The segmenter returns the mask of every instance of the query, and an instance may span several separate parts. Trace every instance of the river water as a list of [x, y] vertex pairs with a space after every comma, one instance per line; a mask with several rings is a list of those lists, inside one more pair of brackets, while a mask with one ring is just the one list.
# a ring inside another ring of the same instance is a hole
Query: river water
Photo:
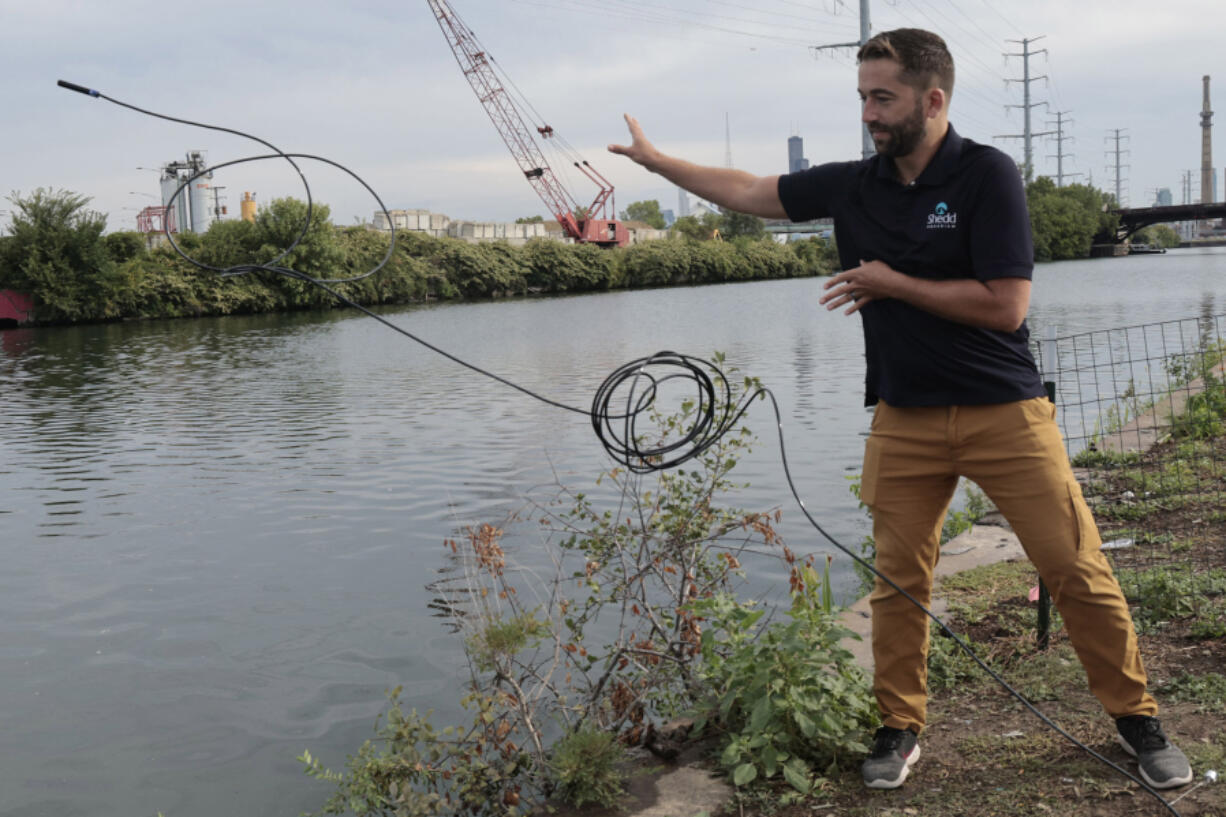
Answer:
[[[290, 815], [320, 807], [329, 787], [304, 778], [295, 757], [307, 748], [335, 768], [369, 736], [388, 687], [404, 685], [406, 704], [456, 719], [460, 656], [455, 638], [428, 612], [425, 586], [445, 563], [442, 541], [467, 523], [498, 522], [553, 480], [587, 491], [607, 461], [585, 418], [545, 405], [460, 367], [355, 312], [320, 313], [0, 331], [0, 533], [0, 816], [70, 815]], [[863, 408], [860, 321], [817, 308], [821, 280], [792, 280], [387, 310], [384, 316], [457, 355], [561, 402], [585, 408], [605, 375], [631, 359], [666, 349], [704, 357], [715, 350], [775, 391], [783, 409], [789, 459], [807, 506], [838, 541], [856, 543], [868, 529], [845, 479], [857, 472], [869, 417]], [[1061, 335], [1226, 312], [1226, 251], [1181, 249], [1164, 255], [1068, 262], [1038, 267], [1029, 324], [1037, 337], [1054, 324]], [[740, 508], [783, 510], [782, 534], [800, 552], [829, 550], [802, 521], [787, 494], [768, 407], [757, 403], [748, 420], [762, 438], [735, 474], [751, 485], [735, 498]], [[753, 589], [779, 597], [783, 572], [769, 562], [752, 567]], [[520, 560], [544, 559], [539, 538], [519, 533], [513, 539]], [[833, 567], [844, 596], [855, 586], [845, 557]]]

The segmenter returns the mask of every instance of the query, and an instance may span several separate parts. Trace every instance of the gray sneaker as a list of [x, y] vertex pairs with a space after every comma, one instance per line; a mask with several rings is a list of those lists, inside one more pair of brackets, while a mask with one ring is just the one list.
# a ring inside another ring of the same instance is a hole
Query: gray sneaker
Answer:
[[1185, 754], [1167, 739], [1157, 718], [1145, 716], [1126, 716], [1116, 720], [1118, 740], [1122, 747], [1131, 755], [1137, 758], [1140, 775], [1154, 789], [1174, 788], [1189, 783], [1194, 775]]
[[875, 789], [892, 789], [900, 787], [908, 776], [910, 768], [919, 758], [920, 754], [916, 734], [909, 730], [901, 730], [883, 726], [876, 731], [874, 745], [868, 757], [862, 765], [862, 776], [867, 787]]

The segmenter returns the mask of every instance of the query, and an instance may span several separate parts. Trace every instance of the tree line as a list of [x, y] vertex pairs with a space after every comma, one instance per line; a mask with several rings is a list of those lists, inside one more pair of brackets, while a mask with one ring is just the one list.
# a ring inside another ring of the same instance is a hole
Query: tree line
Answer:
[[[1040, 177], [1027, 185], [1026, 193], [1034, 243], [1035, 260], [1041, 262], [1089, 257], [1092, 244], [1113, 242], [1120, 221], [1119, 215], [1109, 211], [1118, 207], [1113, 196], [1088, 185], [1072, 184], [1058, 188], [1050, 178]], [[1134, 234], [1131, 241], [1174, 248], [1180, 243], [1179, 235], [1168, 225], [1154, 225]]]
[[[166, 245], [147, 250], [145, 236], [135, 232], [105, 233], [106, 217], [88, 209], [89, 198], [72, 192], [40, 189], [27, 196], [11, 195], [14, 207], [8, 235], [0, 238], [0, 287], [33, 295], [39, 321], [56, 323], [116, 319], [219, 315], [329, 307], [336, 304], [331, 295], [307, 282], [266, 272], [230, 277], [195, 266]], [[758, 222], [758, 230], [733, 230], [733, 240], [711, 241], [678, 233], [670, 240], [651, 241], [615, 250], [535, 238], [520, 247], [501, 242], [475, 244], [413, 232], [397, 232], [394, 251], [379, 274], [334, 287], [349, 299], [365, 305], [414, 303], [431, 299], [482, 298], [827, 275], [838, 265], [833, 243], [813, 238], [781, 245], [770, 240]], [[320, 278], [333, 279], [357, 276], [375, 267], [387, 252], [389, 235], [363, 226], [333, 226], [327, 205], [314, 204], [310, 224], [295, 250], [278, 260], [307, 224], [307, 204], [291, 197], [272, 201], [253, 221], [231, 220], [215, 222], [204, 234], [182, 233], [174, 238], [187, 256], [216, 269], [272, 263]]]
[[[814, 237], [779, 245], [771, 240], [759, 218], [731, 212], [678, 219], [669, 238], [612, 250], [535, 238], [520, 247], [501, 242], [475, 244], [411, 232], [398, 233], [392, 257], [378, 274], [336, 288], [347, 297], [364, 305], [413, 303], [433, 299], [481, 298], [825, 275], [839, 268], [834, 242]], [[328, 293], [305, 282], [266, 272], [230, 278], [196, 267], [168, 246], [147, 249], [144, 235], [134, 232], [106, 233], [106, 217], [87, 208], [90, 198], [71, 192], [39, 189], [26, 197], [15, 193], [9, 234], [0, 238], [0, 288], [32, 294], [41, 323], [235, 314], [329, 307], [336, 303]], [[357, 276], [378, 264], [387, 250], [388, 235], [359, 226], [333, 226], [327, 205], [314, 205], [310, 225], [294, 251], [279, 259], [307, 223], [307, 204], [289, 197], [271, 202], [253, 221], [217, 221], [203, 234], [183, 233], [175, 238], [186, 255], [214, 268], [275, 263], [321, 278], [334, 279]], [[1084, 184], [1057, 188], [1050, 179], [1040, 178], [1026, 185], [1036, 262], [1087, 257], [1093, 243], [1111, 241], [1119, 222], [1111, 196]], [[633, 203], [620, 215], [663, 227], [658, 201]], [[1134, 241], [1165, 246], [1177, 246], [1179, 236], [1163, 224], [1134, 235]]]

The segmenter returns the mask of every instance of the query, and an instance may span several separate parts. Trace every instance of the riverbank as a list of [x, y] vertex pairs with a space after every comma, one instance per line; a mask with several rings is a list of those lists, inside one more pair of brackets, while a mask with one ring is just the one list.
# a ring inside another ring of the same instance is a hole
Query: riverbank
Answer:
[[318, 206], [307, 228], [305, 204], [289, 199], [274, 201], [256, 221], [218, 221], [204, 234], [185, 233], [176, 237], [184, 256], [167, 245], [148, 249], [141, 233], [118, 233], [80, 238], [77, 256], [52, 255], [56, 263], [40, 263], [60, 236], [33, 229], [0, 240], [0, 290], [10, 289], [34, 300], [24, 324], [72, 324], [114, 320], [216, 316], [333, 308], [343, 304], [337, 297], [303, 278], [324, 280], [342, 297], [364, 306], [417, 304], [429, 301], [472, 300], [755, 280], [772, 280], [828, 274], [837, 264], [833, 244], [816, 237], [780, 245], [766, 235], [722, 241], [694, 241], [681, 236], [610, 249], [537, 238], [518, 246], [504, 241], [476, 243], [413, 232], [390, 234], [361, 226], [335, 227], [327, 222], [327, 207]]
[[[923, 755], [905, 785], [896, 791], [867, 791], [854, 767], [830, 774], [820, 790], [795, 805], [782, 806], [778, 798], [789, 791], [783, 783], [736, 791], [715, 775], [696, 782], [694, 769], [710, 768], [700, 751], [689, 756], [695, 765], [685, 772], [644, 761], [630, 790], [636, 804], [621, 813], [639, 817], [700, 817], [704, 814], [746, 815], [779, 817], [913, 815], [933, 817], [1155, 817], [1171, 813], [1142, 789], [1047, 727], [979, 669], [953, 643], [934, 632], [930, 661], [929, 723], [921, 742]], [[1045, 652], [1034, 645], [1035, 606], [1027, 599], [1036, 577], [1016, 537], [1006, 527], [979, 525], [943, 546], [933, 609], [1010, 683], [1062, 728], [1134, 775], [1136, 766], [1115, 741], [1112, 722], [1086, 688], [1084, 675], [1064, 631], [1057, 627]], [[1191, 639], [1187, 620], [1173, 620], [1139, 635], [1152, 691], [1159, 701], [1165, 731], [1189, 755], [1196, 777], [1195, 783], [1164, 794], [1184, 817], [1226, 815], [1226, 786], [1205, 783], [1205, 771], [1226, 771], [1226, 739], [1220, 727], [1226, 708], [1226, 638]], [[863, 637], [847, 644], [871, 673], [867, 597], [844, 612], [841, 622]], [[1205, 544], [1217, 548], [1226, 543], [1220, 526]], [[584, 817], [613, 817], [614, 812], [583, 810]], [[726, 798], [715, 812], [709, 804], [721, 794]]]
[[[1214, 785], [1205, 772], [1221, 773], [1226, 765], [1226, 740], [1220, 728], [1226, 705], [1226, 527], [1219, 505], [1226, 437], [1188, 439], [1186, 415], [1220, 390], [1220, 363], [1209, 375], [1189, 381], [1180, 391], [1100, 440], [1099, 465], [1077, 469], [1078, 479], [1094, 490], [1096, 514], [1107, 552], [1131, 607], [1152, 694], [1158, 699], [1165, 731], [1187, 754], [1197, 775], [1192, 784], [1161, 794], [1184, 816], [1226, 814], [1226, 787]], [[854, 767], [830, 772], [821, 790], [798, 804], [781, 808], [776, 798], [788, 793], [783, 784], [733, 791], [723, 812], [800, 816], [825, 813], [845, 815], [920, 814], [953, 817], [1075, 815], [1082, 817], [1171, 814], [1166, 805], [1041, 722], [934, 627], [929, 660], [929, 723], [921, 741], [923, 755], [903, 788], [886, 792], [865, 790]], [[1036, 575], [1020, 543], [997, 513], [941, 547], [932, 610], [975, 649], [976, 653], [1056, 724], [1134, 776], [1136, 765], [1115, 742], [1114, 725], [1088, 690], [1080, 664], [1057, 617], [1049, 646], [1040, 650], [1036, 638]], [[867, 596], [842, 613], [841, 623], [860, 637], [846, 643], [866, 672], [872, 672], [871, 629]], [[1136, 475], [1166, 473], [1173, 469], [1182, 479], [1151, 484], [1141, 500], [1134, 491]], [[1116, 467], [1123, 456], [1128, 470]]]

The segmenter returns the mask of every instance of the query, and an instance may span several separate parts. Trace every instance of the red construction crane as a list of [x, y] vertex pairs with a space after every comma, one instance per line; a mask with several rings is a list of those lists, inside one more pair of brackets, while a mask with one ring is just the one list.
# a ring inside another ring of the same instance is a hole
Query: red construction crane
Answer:
[[[581, 211], [576, 201], [548, 164], [519, 107], [500, 82], [490, 59], [473, 34], [445, 0], [427, 0], [466, 78], [525, 176], [568, 235], [576, 241], [607, 246], [624, 246], [630, 241], [626, 227], [614, 217], [613, 186], [586, 161], [577, 157], [572, 160], [575, 167], [597, 185], [599, 192], [589, 207]], [[541, 124], [534, 128], [543, 140], [559, 140], [551, 125]]]

